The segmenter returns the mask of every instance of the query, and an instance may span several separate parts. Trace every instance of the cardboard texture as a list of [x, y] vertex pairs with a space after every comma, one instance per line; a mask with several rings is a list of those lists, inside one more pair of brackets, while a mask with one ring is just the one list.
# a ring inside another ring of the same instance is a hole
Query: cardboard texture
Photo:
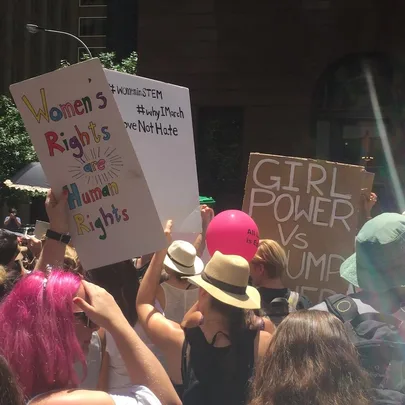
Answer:
[[64, 188], [69, 193], [70, 231], [73, 243], [86, 270], [110, 264], [158, 250], [166, 246], [166, 242], [155, 206], [136, 154], [134, 150], [99, 59], [93, 59], [12, 85], [10, 89], [52, 189], [59, 196]]
[[[347, 293], [347, 283], [339, 277], [339, 269], [342, 262], [354, 252], [354, 246], [361, 189], [365, 181], [364, 171], [363, 167], [324, 161], [281, 156], [252, 153], [250, 158], [243, 205], [243, 210], [254, 218], [259, 228], [261, 239], [274, 239], [284, 247], [288, 260], [288, 265], [284, 280], [286, 286], [306, 296], [315, 304], [334, 293]], [[367, 177], [368, 185], [371, 177]]]

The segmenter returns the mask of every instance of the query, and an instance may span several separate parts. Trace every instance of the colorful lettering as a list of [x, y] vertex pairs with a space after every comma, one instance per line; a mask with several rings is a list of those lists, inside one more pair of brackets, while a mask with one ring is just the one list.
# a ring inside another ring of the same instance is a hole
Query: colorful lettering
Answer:
[[44, 88], [40, 88], [40, 92], [42, 104], [42, 109], [40, 108], [36, 113], [31, 103], [28, 98], [24, 95], [22, 98], [23, 101], [38, 123], [42, 122], [41, 121], [41, 117], [43, 117], [48, 123], [49, 121], [49, 115], [46, 96]]
[[97, 108], [102, 109], [106, 108], [107, 104], [107, 99], [103, 94], [103, 92], [98, 92], [96, 95], [96, 99], [103, 101], [102, 102], [102, 104]]

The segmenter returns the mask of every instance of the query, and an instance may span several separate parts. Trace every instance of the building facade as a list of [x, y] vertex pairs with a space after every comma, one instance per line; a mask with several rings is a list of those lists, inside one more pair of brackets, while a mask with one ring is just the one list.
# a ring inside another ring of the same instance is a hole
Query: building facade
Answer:
[[189, 87], [193, 109], [200, 187], [202, 193], [213, 194], [227, 206], [240, 207], [250, 151], [326, 159], [348, 163], [363, 164], [376, 173], [375, 188], [386, 209], [397, 209], [384, 153], [376, 127], [375, 113], [372, 109], [365, 71], [369, 71], [376, 88], [393, 158], [403, 185], [405, 181], [403, 158], [405, 138], [404, 58], [405, 40], [405, 3], [399, 0], [384, 2], [376, 0], [252, 0], [248, 3], [240, 0], [146, 0], [139, 2], [138, 49], [141, 75]]
[[90, 0], [2, 0], [0, 17], [0, 51], [3, 56], [0, 71], [0, 94], [7, 94], [11, 83], [51, 71], [58, 67], [62, 58], [75, 64], [84, 49], [70, 37], [47, 33], [29, 34], [24, 26], [29, 23], [70, 32], [80, 37], [95, 55], [104, 50], [115, 50], [119, 58], [127, 56], [133, 49], [139, 51], [139, 75], [189, 87], [191, 94], [200, 188], [201, 194], [215, 196], [219, 203], [219, 208], [240, 207], [242, 198], [249, 153], [259, 152], [327, 159], [348, 163], [363, 164], [376, 173], [376, 190], [384, 204], [384, 209], [396, 209], [386, 157], [376, 126], [375, 113], [372, 108], [365, 73], [368, 68], [375, 84], [393, 160], [401, 180], [405, 184], [405, 170], [402, 156], [405, 144], [404, 133], [405, 86], [404, 69], [405, 29], [405, 3], [401, 0], [380, 1], [375, 0], [251, 0], [248, 4], [240, 0], [141, 0]]
[[86, 51], [77, 41], [64, 35], [40, 32], [31, 35], [26, 29], [26, 24], [31, 23], [45, 28], [63, 31], [76, 35], [86, 44], [94, 56], [107, 50], [116, 52], [118, 58], [125, 57], [136, 48], [137, 12], [137, 0], [2, 0], [0, 8], [0, 52], [2, 56], [0, 71], [0, 94], [8, 94], [8, 89], [10, 84], [51, 71], [59, 67], [62, 59], [75, 64]]

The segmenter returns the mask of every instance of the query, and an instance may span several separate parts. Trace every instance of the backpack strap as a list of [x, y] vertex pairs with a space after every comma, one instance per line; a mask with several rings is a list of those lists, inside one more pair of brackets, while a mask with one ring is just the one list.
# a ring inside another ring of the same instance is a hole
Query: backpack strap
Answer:
[[350, 322], [359, 315], [357, 305], [354, 300], [350, 297], [342, 294], [336, 294], [325, 299], [326, 304], [329, 312], [333, 314], [343, 322]]
[[391, 315], [380, 313], [363, 313], [365, 314], [360, 314], [355, 317], [351, 322], [353, 326], [353, 327], [357, 327], [360, 323], [367, 321], [374, 321], [392, 326], [398, 329], [402, 326], [402, 321], [398, 319]]
[[297, 307], [299, 299], [299, 293], [295, 291], [291, 291], [288, 300], [289, 305], [294, 309], [294, 310], [298, 308]]
[[368, 321], [375, 321], [393, 326], [398, 329], [401, 327], [402, 321], [391, 315], [380, 313], [369, 313], [359, 314], [357, 305], [351, 296], [346, 296], [342, 294], [337, 294], [325, 299], [326, 304], [329, 312], [333, 314], [343, 322], [350, 322], [356, 328], [361, 322]]

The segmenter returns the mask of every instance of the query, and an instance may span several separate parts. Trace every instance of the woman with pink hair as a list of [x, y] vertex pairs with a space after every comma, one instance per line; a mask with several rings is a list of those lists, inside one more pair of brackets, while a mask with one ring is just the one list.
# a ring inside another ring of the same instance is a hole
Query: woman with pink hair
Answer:
[[81, 320], [83, 313], [80, 309], [74, 308], [73, 299], [79, 289], [81, 282], [80, 278], [74, 274], [55, 271], [50, 274], [48, 279], [43, 272], [37, 271], [26, 277], [15, 286], [0, 308], [0, 350], [11, 366], [26, 397], [31, 398], [37, 395], [48, 391], [76, 386], [80, 383], [74, 369], [74, 362], [79, 361], [86, 368], [85, 353], [88, 349], [92, 334], [98, 327], [91, 323], [87, 326]]
[[[179, 400], [162, 366], [140, 339], [128, 323], [111, 295], [101, 288], [81, 280], [78, 275], [55, 270], [48, 275], [37, 270], [21, 280], [3, 302], [0, 307], [0, 352], [7, 360], [27, 399], [32, 399], [31, 404], [40, 404], [55, 405], [68, 400], [70, 405], [93, 404], [101, 405], [138, 404], [178, 404]], [[124, 360], [134, 387], [130, 397], [116, 397], [100, 391], [72, 390], [80, 383], [74, 369], [74, 363], [80, 360], [85, 370], [86, 366], [84, 353], [88, 348], [93, 330], [97, 330], [99, 324], [111, 333]]]
[[[70, 405], [173, 405], [177, 405], [181, 403], [163, 367], [142, 341], [127, 321], [112, 296], [100, 287], [82, 280], [78, 275], [56, 270], [47, 273], [38, 270], [22, 278], [0, 305], [0, 353], [8, 362], [30, 405], [59, 405], [68, 403]], [[75, 389], [80, 382], [74, 368], [74, 363], [81, 362], [86, 376], [85, 354], [88, 349], [92, 334], [99, 326], [110, 333], [125, 363], [133, 388], [125, 397], [114, 396], [101, 391], [91, 391]], [[50, 191], [45, 204], [50, 222], [50, 228], [55, 235], [63, 236], [68, 233], [67, 197], [63, 195], [58, 201]], [[61, 238], [50, 237], [47, 241], [35, 268], [44, 269], [57, 263], [63, 263], [66, 245]]]

